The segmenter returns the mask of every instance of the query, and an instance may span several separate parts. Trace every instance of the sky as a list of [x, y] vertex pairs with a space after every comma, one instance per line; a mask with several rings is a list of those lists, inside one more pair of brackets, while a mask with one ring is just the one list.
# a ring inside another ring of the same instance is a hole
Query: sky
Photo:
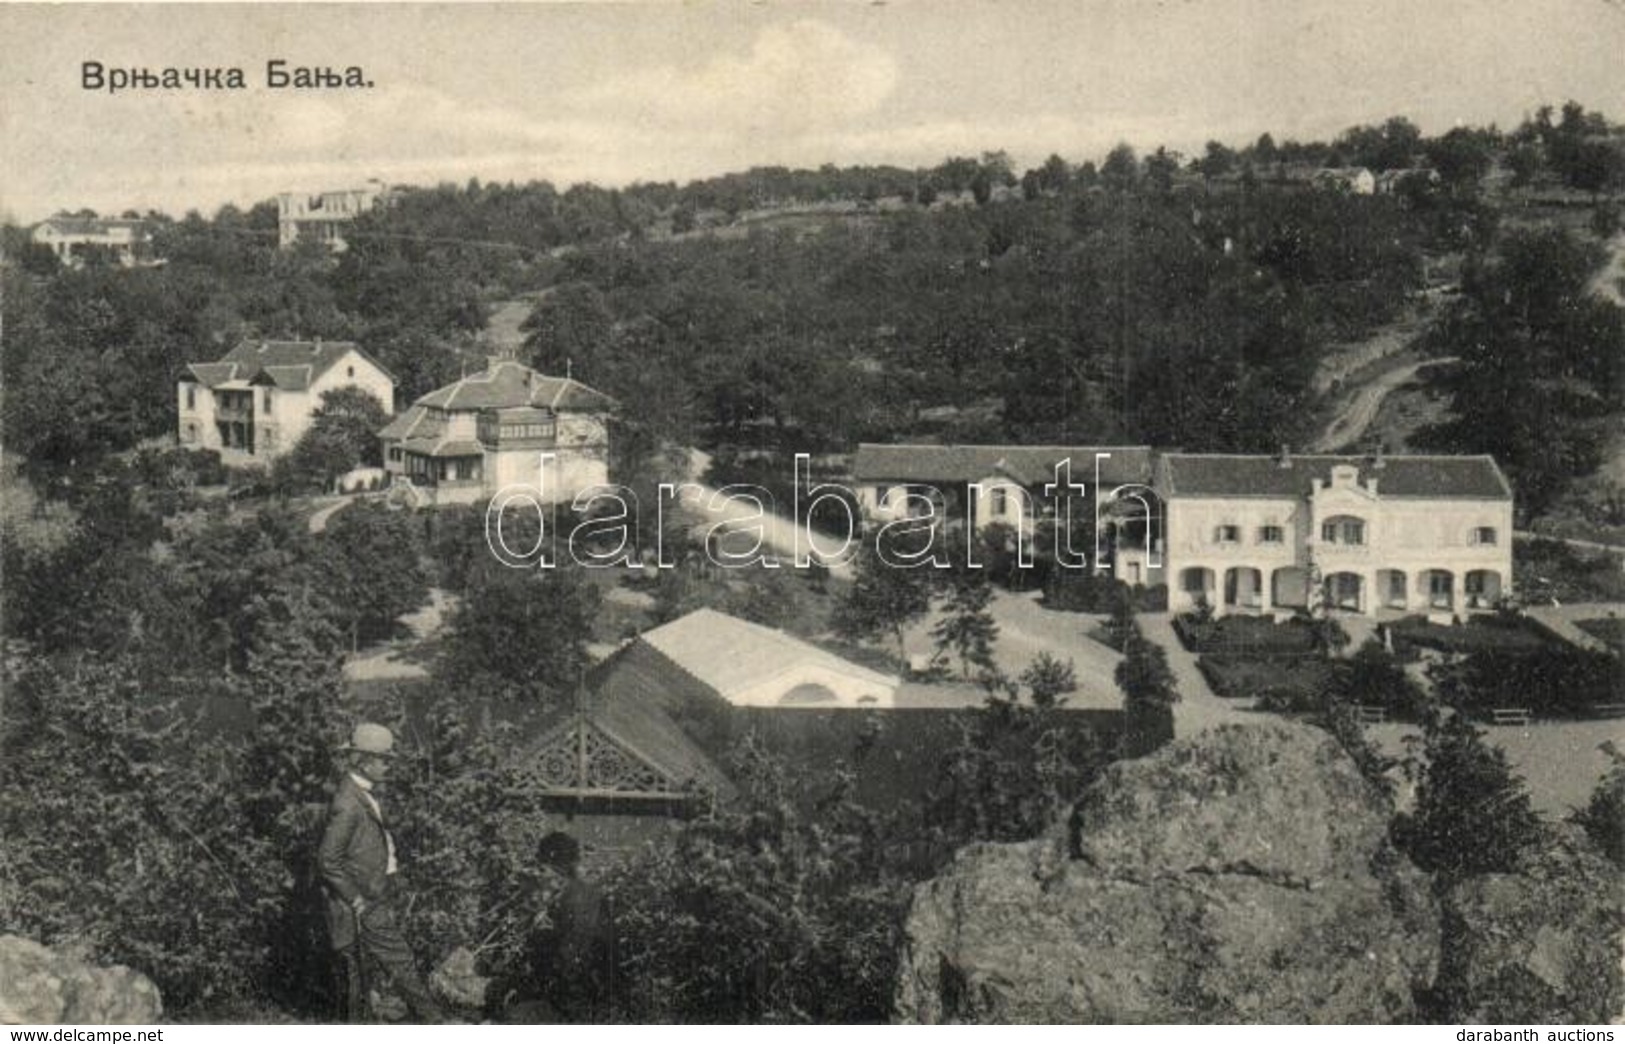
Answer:
[[[1350, 126], [1406, 114], [1431, 135], [1460, 124], [1513, 126], [1540, 105], [1572, 99], [1625, 121], [1625, 0], [885, 0], [881, 2], [645, 2], [493, 4], [0, 4], [0, 219], [30, 223], [62, 209], [189, 211], [382, 180], [394, 184], [547, 179], [555, 184], [685, 180], [761, 165], [891, 163], [913, 167], [1004, 148], [1022, 169], [1055, 152], [1074, 162], [1099, 158], [1118, 141], [1197, 154], [1209, 138], [1240, 146], [1267, 130], [1278, 140], [1328, 139]], [[80, 65], [92, 60], [110, 67], [242, 67], [248, 90], [83, 90]], [[268, 59], [309, 66], [362, 66], [375, 87], [346, 91], [270, 90], [264, 82]]]

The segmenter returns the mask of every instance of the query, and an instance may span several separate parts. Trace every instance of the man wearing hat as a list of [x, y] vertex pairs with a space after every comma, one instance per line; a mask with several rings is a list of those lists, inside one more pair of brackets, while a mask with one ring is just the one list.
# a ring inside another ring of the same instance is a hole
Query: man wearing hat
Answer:
[[387, 728], [370, 722], [356, 725], [350, 743], [340, 749], [348, 762], [348, 771], [339, 783], [317, 858], [328, 899], [327, 918], [332, 946], [344, 957], [347, 991], [347, 1015], [352, 1022], [360, 1020], [365, 1009], [367, 973], [380, 968], [395, 985], [416, 1019], [429, 1023], [445, 1022], [443, 1011], [428, 990], [418, 970], [399, 921], [397, 855], [376, 790], [388, 777], [393, 755], [393, 736]]

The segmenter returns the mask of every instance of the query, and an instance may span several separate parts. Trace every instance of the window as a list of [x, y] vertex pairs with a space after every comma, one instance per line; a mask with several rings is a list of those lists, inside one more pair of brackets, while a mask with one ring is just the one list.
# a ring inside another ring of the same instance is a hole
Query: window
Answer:
[[1336, 517], [1323, 522], [1321, 530], [1322, 541], [1329, 544], [1364, 545], [1364, 522], [1359, 519], [1344, 517]]
[[388, 451], [389, 460], [393, 462], [399, 462], [402, 458], [402, 450], [398, 447], [390, 447]]
[[269, 415], [272, 411], [272, 390], [268, 388], [263, 390], [262, 395], [262, 414]]
[[1214, 540], [1218, 543], [1238, 543], [1240, 539], [1240, 527], [1233, 524], [1224, 524], [1216, 527]]
[[186, 390], [186, 407], [188, 411], [192, 411], [196, 410], [196, 387], [189, 385]]
[[355, 369], [353, 365], [347, 366], [347, 377], [351, 378], [355, 378]]
[[1259, 528], [1258, 542], [1262, 544], [1280, 544], [1284, 542], [1284, 536], [1283, 527], [1276, 525], [1266, 525]]
[[1008, 503], [1007, 491], [1000, 487], [991, 490], [991, 513], [996, 516], [1003, 516], [1007, 513]]
[[1495, 545], [1497, 541], [1497, 533], [1495, 527], [1481, 526], [1473, 529], [1471, 536], [1470, 543], [1476, 545]]

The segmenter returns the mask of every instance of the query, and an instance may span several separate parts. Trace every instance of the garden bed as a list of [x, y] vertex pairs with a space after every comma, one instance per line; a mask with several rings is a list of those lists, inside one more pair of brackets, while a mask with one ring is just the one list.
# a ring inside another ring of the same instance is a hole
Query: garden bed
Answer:
[[1423, 616], [1410, 616], [1386, 625], [1391, 636], [1394, 652], [1405, 658], [1414, 658], [1417, 649], [1422, 648], [1453, 654], [1467, 654], [1483, 651], [1537, 652], [1551, 648], [1554, 643], [1550, 635], [1534, 623], [1521, 617], [1475, 616], [1458, 625], [1443, 625], [1431, 623]]
[[1188, 612], [1175, 618], [1173, 625], [1182, 642], [1190, 651], [1203, 654], [1214, 653], [1258, 657], [1311, 655], [1317, 651], [1314, 631], [1309, 622], [1295, 619], [1281, 624], [1265, 617], [1229, 616], [1205, 620]]
[[1217, 695], [1227, 698], [1250, 698], [1270, 696], [1313, 698], [1323, 692], [1331, 679], [1332, 665], [1320, 656], [1245, 656], [1217, 653], [1202, 655], [1197, 664]]

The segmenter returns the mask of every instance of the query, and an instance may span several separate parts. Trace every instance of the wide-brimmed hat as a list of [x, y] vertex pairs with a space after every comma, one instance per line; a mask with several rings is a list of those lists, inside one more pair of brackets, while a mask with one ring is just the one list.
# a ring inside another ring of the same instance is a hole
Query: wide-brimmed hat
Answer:
[[383, 757], [393, 757], [394, 740], [391, 731], [384, 726], [372, 723], [360, 723], [354, 727], [350, 741], [339, 749], [345, 751]]

